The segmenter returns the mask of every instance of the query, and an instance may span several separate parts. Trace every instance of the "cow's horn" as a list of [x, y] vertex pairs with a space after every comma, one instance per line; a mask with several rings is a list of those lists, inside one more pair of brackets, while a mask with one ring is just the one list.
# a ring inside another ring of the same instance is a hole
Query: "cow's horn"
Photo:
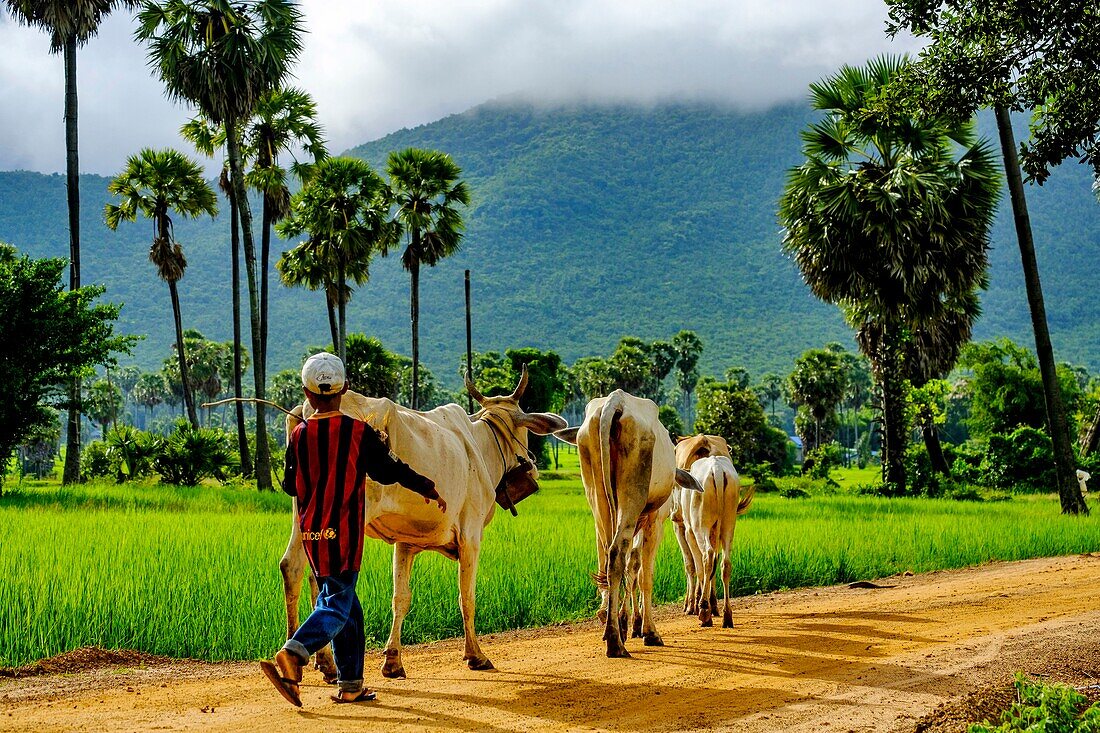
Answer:
[[528, 384], [529, 377], [527, 365], [523, 364], [519, 383], [510, 397], [512, 400], [519, 401], [523, 394]]
[[468, 371], [464, 373], [464, 380], [466, 389], [468, 393], [474, 400], [480, 404], [484, 402], [485, 398], [477, 388], [470, 376]]

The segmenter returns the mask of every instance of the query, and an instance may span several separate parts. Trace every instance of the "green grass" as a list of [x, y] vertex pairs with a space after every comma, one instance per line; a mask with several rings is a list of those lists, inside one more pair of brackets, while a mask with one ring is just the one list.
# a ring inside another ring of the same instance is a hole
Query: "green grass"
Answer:
[[[132, 648], [154, 653], [211, 660], [259, 658], [271, 654], [282, 642], [284, 626], [278, 561], [287, 542], [290, 499], [245, 488], [90, 485], [62, 490], [53, 485], [27, 483], [0, 498], [0, 665], [16, 665], [85, 645]], [[1062, 517], [1054, 497], [1025, 496], [1009, 502], [977, 503], [922, 499], [892, 500], [840, 495], [794, 500], [760, 494], [736, 531], [735, 594], [881, 577], [905, 570], [917, 572], [1003, 560], [1100, 550], [1100, 519]], [[518, 519], [499, 511], [487, 531], [478, 581], [478, 629], [483, 632], [583, 618], [594, 612], [597, 595], [588, 575], [596, 569], [592, 522], [578, 479], [543, 479], [541, 492], [523, 503]], [[460, 635], [455, 563], [428, 552], [417, 560], [413, 578], [414, 602], [403, 634], [407, 643]], [[380, 644], [388, 634], [391, 548], [379, 541], [368, 542], [359, 586], [370, 644]], [[675, 601], [683, 592], [682, 565], [670, 527], [659, 555], [655, 594], [659, 602]]]

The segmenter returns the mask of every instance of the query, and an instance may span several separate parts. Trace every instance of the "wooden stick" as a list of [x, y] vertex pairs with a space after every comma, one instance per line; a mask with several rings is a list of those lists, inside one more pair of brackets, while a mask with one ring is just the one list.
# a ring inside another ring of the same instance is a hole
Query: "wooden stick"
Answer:
[[292, 417], [299, 419], [304, 420], [304, 416], [293, 413], [274, 402], [269, 400], [256, 398], [244, 397], [233, 397], [213, 402], [204, 403], [200, 406], [207, 408], [222, 405], [233, 402], [243, 402], [262, 403], [277, 409]]

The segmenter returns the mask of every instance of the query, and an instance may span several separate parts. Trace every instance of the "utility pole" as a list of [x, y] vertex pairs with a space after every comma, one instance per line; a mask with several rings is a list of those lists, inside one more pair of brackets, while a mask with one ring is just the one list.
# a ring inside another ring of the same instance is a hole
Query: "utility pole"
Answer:
[[[466, 341], [467, 371], [471, 380], [473, 380], [474, 376], [472, 368], [472, 342], [471, 319], [471, 302], [470, 279], [470, 269], [464, 270], [465, 290]], [[469, 412], [471, 415], [474, 411], [472, 395], [467, 395]]]

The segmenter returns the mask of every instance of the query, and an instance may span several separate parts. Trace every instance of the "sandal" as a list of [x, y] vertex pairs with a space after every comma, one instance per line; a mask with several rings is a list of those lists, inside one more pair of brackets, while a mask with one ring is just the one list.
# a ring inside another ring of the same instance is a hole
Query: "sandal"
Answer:
[[260, 664], [261, 669], [267, 678], [281, 695], [289, 702], [297, 707], [302, 707], [299, 690], [299, 686], [297, 681], [282, 676], [278, 668], [271, 661], [261, 661]]
[[351, 699], [346, 699], [339, 694], [330, 696], [330, 698], [334, 703], [341, 704], [346, 704], [375, 701], [376, 697], [376, 693], [368, 689], [364, 688], [357, 696]]

